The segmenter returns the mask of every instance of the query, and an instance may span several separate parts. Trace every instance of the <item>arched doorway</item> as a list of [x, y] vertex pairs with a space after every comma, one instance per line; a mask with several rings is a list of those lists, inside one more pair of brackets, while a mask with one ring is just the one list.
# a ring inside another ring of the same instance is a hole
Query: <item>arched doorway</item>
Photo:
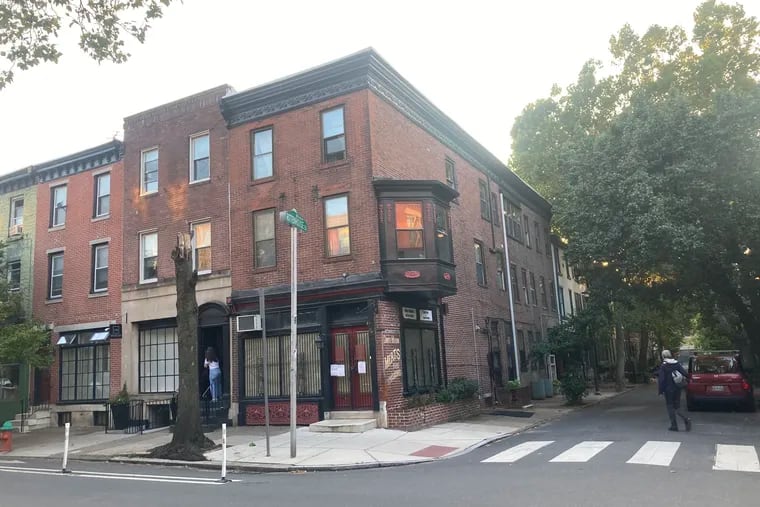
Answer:
[[230, 396], [230, 379], [231, 369], [228, 313], [225, 305], [216, 302], [204, 303], [199, 308], [198, 350], [199, 358], [199, 392], [203, 398], [210, 398], [208, 370], [204, 368], [205, 352], [209, 346], [214, 349], [219, 359], [222, 376], [223, 398], [228, 400]]

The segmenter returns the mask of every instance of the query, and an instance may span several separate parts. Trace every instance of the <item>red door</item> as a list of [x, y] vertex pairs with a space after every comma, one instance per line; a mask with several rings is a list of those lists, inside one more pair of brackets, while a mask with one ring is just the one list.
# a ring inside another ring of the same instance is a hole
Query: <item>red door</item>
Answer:
[[373, 391], [370, 350], [370, 338], [368, 329], [362, 327], [335, 329], [331, 334], [330, 370], [333, 400], [333, 409], [338, 410], [371, 410], [373, 406]]

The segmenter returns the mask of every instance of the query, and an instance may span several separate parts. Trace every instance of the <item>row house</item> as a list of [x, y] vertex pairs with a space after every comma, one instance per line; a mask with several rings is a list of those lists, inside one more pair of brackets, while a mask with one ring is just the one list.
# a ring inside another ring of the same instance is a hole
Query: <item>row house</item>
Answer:
[[[172, 253], [179, 232], [193, 232], [193, 261], [197, 272], [199, 397], [209, 387], [202, 360], [205, 349], [213, 348], [219, 357], [229, 417], [238, 424], [261, 424], [264, 420], [264, 362], [267, 358], [271, 421], [289, 423], [290, 265], [289, 228], [278, 219], [280, 212], [295, 209], [307, 220], [308, 231], [299, 236], [297, 332], [298, 348], [298, 424], [307, 424], [355, 410], [370, 415], [383, 427], [411, 428], [449, 418], [445, 409], [433, 405], [424, 415], [408, 401], [416, 395], [434, 392], [456, 377], [478, 380], [481, 399], [491, 398], [503, 382], [544, 376], [544, 365], [531, 354], [531, 345], [559, 320], [549, 229], [551, 206], [413, 87], [371, 48], [310, 70], [240, 93], [224, 85], [125, 118], [123, 145], [113, 145], [114, 161], [100, 164], [79, 153], [48, 165], [47, 176], [37, 184], [35, 264], [48, 268], [34, 271], [34, 314], [53, 327], [57, 353], [50, 381], [53, 398], [66, 418], [82, 418], [88, 399], [94, 410], [123, 383], [134, 397], [165, 400], [178, 390], [176, 299]], [[100, 175], [110, 174], [111, 213], [104, 219], [96, 212]], [[103, 290], [99, 252], [107, 248], [107, 290]], [[253, 317], [262, 314], [267, 336], [267, 351]]]

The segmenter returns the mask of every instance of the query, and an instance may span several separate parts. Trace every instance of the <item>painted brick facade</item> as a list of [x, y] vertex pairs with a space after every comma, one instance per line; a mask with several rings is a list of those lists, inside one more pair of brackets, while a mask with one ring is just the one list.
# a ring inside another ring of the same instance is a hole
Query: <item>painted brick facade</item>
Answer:
[[[33, 186], [24, 186], [0, 195], [0, 236], [5, 245], [4, 262], [20, 261], [21, 265], [20, 282], [20, 292], [23, 298], [24, 309], [28, 317], [32, 312], [33, 293], [34, 251], [33, 252], [36, 227], [37, 189]], [[12, 234], [11, 211], [14, 200], [23, 199], [24, 208], [21, 234]]]

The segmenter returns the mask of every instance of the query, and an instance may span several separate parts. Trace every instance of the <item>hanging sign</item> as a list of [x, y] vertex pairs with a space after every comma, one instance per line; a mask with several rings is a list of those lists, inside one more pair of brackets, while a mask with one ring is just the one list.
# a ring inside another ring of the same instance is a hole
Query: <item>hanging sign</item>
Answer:
[[433, 320], [433, 311], [431, 310], [420, 310], [419, 312], [420, 316], [420, 320], [423, 321], [432, 322]]
[[404, 319], [413, 320], [417, 320], [417, 310], [413, 308], [406, 307], [402, 307], [402, 315]]

